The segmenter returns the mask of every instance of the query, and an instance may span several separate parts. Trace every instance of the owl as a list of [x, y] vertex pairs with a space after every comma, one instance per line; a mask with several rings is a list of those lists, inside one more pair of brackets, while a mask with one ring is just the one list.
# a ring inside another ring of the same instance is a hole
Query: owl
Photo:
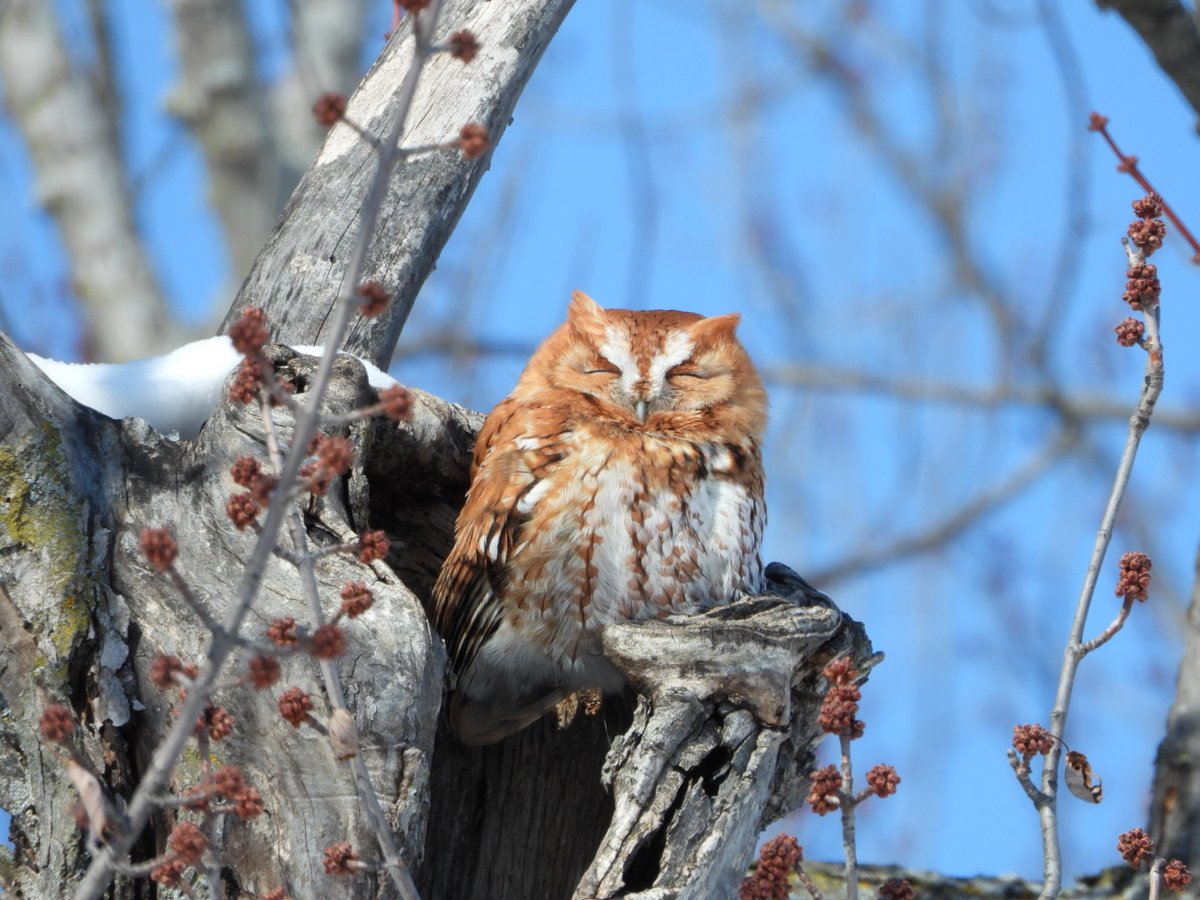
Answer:
[[574, 292], [566, 321], [534, 353], [512, 393], [489, 414], [476, 441], [469, 492], [456, 524], [454, 545], [432, 591], [432, 618], [447, 646], [455, 679], [448, 707], [451, 726], [465, 744], [489, 744], [525, 727], [577, 690], [619, 691], [623, 680], [601, 653], [600, 633], [609, 624], [694, 612], [762, 589], [763, 575], [759, 546], [766, 518], [761, 451], [767, 403], [761, 377], [736, 336], [737, 313], [707, 318], [689, 312], [606, 310], [582, 292]]

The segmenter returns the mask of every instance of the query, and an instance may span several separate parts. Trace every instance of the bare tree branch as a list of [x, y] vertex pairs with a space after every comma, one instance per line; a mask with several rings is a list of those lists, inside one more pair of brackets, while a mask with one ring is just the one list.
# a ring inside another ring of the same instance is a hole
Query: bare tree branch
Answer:
[[[251, 271], [223, 327], [227, 328], [237, 317], [243, 304], [264, 305], [282, 340], [295, 344], [322, 343], [327, 327], [323, 312], [346, 276], [348, 249], [355, 237], [369, 159], [374, 152], [351, 128], [335, 124], [317, 160], [305, 175], [268, 244]], [[447, 5], [445, 20], [478, 36], [481, 50], [469, 67], [443, 53], [429, 63], [403, 145], [418, 146], [454, 140], [463, 125], [474, 121], [487, 126], [494, 146], [508, 125], [515, 103], [548, 42], [572, 4], [572, 0], [533, 0], [523, 3], [477, 3], [455, 0]], [[385, 314], [355, 324], [344, 348], [385, 366], [420, 288], [485, 169], [490, 154], [470, 162], [456, 152], [428, 154], [412, 160], [392, 184], [368, 257], [365, 277], [385, 284], [395, 299]], [[348, 117], [377, 135], [390, 93], [408, 59], [409, 42], [394, 37], [349, 103]], [[422, 202], [412, 202], [419, 191]]]
[[919, 531], [884, 542], [874, 537], [869, 545], [847, 555], [845, 559], [813, 572], [811, 576], [815, 582], [825, 585], [852, 574], [857, 575], [903, 559], [937, 549], [961, 534], [985, 515], [1013, 499], [1063, 459], [1066, 452], [1077, 440], [1077, 430], [1069, 423], [1065, 423], [1060, 433], [1014, 471], [981, 491], [974, 497]]
[[1200, 115], [1200, 25], [1195, 17], [1195, 11], [1189, 11], [1180, 0], [1097, 0], [1098, 7], [1115, 10], [1137, 33], [1154, 55], [1158, 64], [1165, 74], [1173, 80], [1193, 109]]
[[117, 87], [118, 75], [113, 55], [112, 12], [101, 0], [87, 0], [87, 10], [92, 42], [96, 58], [91, 77], [97, 93], [105, 110], [110, 127], [111, 139], [118, 159], [123, 158], [120, 124], [123, 105], [123, 100]]
[[324, 92], [351, 93], [362, 75], [364, 42], [369, 50], [383, 49], [383, 34], [364, 35], [366, 16], [369, 0], [287, 0], [293, 61], [292, 69], [270, 90], [271, 126], [286, 188], [273, 212], [276, 216], [324, 141], [325, 131], [310, 114], [313, 99]]
[[172, 5], [176, 48], [180, 62], [179, 79], [169, 95], [168, 108], [192, 132], [206, 161], [209, 197], [222, 227], [236, 284], [249, 269], [300, 172], [284, 173], [269, 124], [268, 106], [256, 72], [255, 55], [243, 6], [239, 0], [177, 0]]
[[90, 79], [72, 64], [54, 16], [54, 6], [41, 0], [12, 0], [0, 13], [0, 66], [6, 106], [23, 135], [37, 173], [36, 191], [40, 202], [54, 218], [67, 249], [74, 289], [85, 310], [88, 356], [121, 361], [141, 357], [172, 343], [167, 307], [136, 230], [124, 172], [103, 103]]

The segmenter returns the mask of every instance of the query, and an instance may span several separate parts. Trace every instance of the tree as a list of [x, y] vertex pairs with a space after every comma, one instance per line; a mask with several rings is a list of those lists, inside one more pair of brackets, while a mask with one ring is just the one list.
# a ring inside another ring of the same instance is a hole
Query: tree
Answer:
[[[923, 553], [963, 534], [971, 534], [971, 528], [1021, 490], [1036, 484], [1039, 477], [1084, 448], [1094, 447], [1094, 432], [1104, 426], [1098, 424], [1128, 415], [1123, 405], [1078, 393], [1074, 385], [1061, 383], [1053, 366], [1034, 366], [1032, 377], [1014, 384], [1000, 379], [996, 390], [971, 391], [957, 386], [939, 401], [939, 385], [898, 377], [876, 378], [871, 371], [846, 371], [827, 365], [779, 367], [775, 372], [776, 384], [786, 382], [829, 390], [882, 391], [937, 402], [948, 402], [978, 408], [979, 404], [1034, 408], [1049, 416], [1057, 426], [1048, 432], [1044, 448], [1029, 455], [1028, 462], [1000, 472], [961, 506], [939, 504], [931, 521], [894, 540], [883, 540], [823, 567], [819, 584], [833, 583], [832, 579]], [[995, 326], [996, 346], [1004, 349], [1005, 366], [1021, 366], [1029, 359], [1037, 360], [1039, 342], [1045, 346], [1052, 341], [1022, 334], [1022, 308], [1003, 279], [996, 278], [969, 237], [970, 206], [974, 192], [957, 190], [954, 169], [932, 157], [908, 151], [886, 119], [875, 112], [870, 91], [853, 79], [854, 68], [843, 65], [848, 44], [841, 44], [836, 29], [826, 34], [795, 26], [783, 4], [760, 4], [763, 16], [782, 41], [795, 48], [795, 58], [833, 84], [869, 141], [875, 144], [900, 181], [909, 187], [945, 242], [957, 276], [946, 295], [960, 293], [989, 315]], [[411, 264], [425, 249], [402, 259], [383, 251], [367, 271], [402, 286], [395, 312], [388, 319], [355, 335], [358, 351], [371, 358], [382, 360], [389, 333], [392, 337], [407, 314], [405, 299], [413, 297], [406, 279], [416, 278], [418, 285], [429, 262]], [[277, 286], [288, 283], [289, 273], [277, 265], [289, 251], [285, 234], [290, 218], [283, 223], [247, 285], [254, 284], [254, 301], [263, 302], [263, 291], [269, 291], [268, 304], [277, 297]], [[797, 285], [786, 277], [786, 259], [774, 254], [781, 248], [766, 240], [752, 245], [761, 252], [762, 273], [778, 287], [782, 299]], [[293, 342], [313, 339], [313, 334], [301, 336], [312, 320], [291, 319], [290, 311], [272, 319], [285, 325], [284, 339]], [[1185, 415], [1176, 415], [1167, 407], [1160, 422], [1187, 435], [1194, 426]], [[470, 419], [458, 412], [437, 417], [433, 421], [452, 423], [446, 429], [461, 437]], [[761, 225], [760, 236], [770, 237], [771, 209], [758, 206], [746, 220]], [[415, 543], [432, 540], [418, 525], [393, 526]], [[945, 82], [930, 76], [931, 97], [946, 98]], [[940, 123], [944, 134], [953, 137], [957, 123], [950, 119]], [[435, 169], [446, 161], [431, 157], [420, 164]], [[453, 130], [435, 130], [432, 140], [444, 140]], [[426, 562], [437, 555], [437, 546], [429, 546]], [[370, 502], [375, 504], [377, 478], [372, 483]], [[639, 131], [636, 122], [626, 123], [631, 134]], [[454, 484], [452, 473], [444, 473], [445, 484]], [[344, 266], [345, 258], [336, 256], [334, 267]], [[400, 479], [384, 476], [383, 483], [390, 485]], [[746, 84], [747, 96], [754, 96], [753, 84]], [[447, 504], [436, 515], [445, 520]], [[414, 498], [400, 497], [406, 504], [415, 504]], [[320, 186], [308, 185], [308, 191], [320, 191]], [[492, 826], [501, 833], [508, 826]], [[456, 458], [443, 450], [446, 460]], [[793, 293], [789, 302], [799, 303]], [[392, 243], [381, 239], [378, 246]], [[1048, 326], [1042, 335], [1053, 333]]]
[[[149, 797], [205, 779], [205, 768], [172, 759], [169, 703], [147, 691], [181, 658], [206, 662], [187, 684], [195, 702], [220, 669], [215, 660], [231, 651], [259, 576], [280, 599], [305, 593], [295, 576], [270, 561], [270, 544], [242, 537], [228, 523], [226, 470], [277, 439], [255, 423], [255, 409], [224, 404], [195, 443], [178, 443], [77, 409], [6, 342], [5, 371], [9, 384], [6, 486], [19, 565], [5, 574], [5, 632], [14, 636], [6, 657], [4, 694], [14, 717], [5, 737], [13, 751], [39, 763], [7, 786], [21, 843], [9, 878], [22, 893], [50, 897], [72, 883], [85, 863], [83, 841], [62, 839], [75, 831], [67, 783], [44, 778], [56, 755], [51, 741], [64, 736], [45, 723], [53, 704], [73, 697], [85, 722], [85, 751], [104, 761], [111, 788], [151, 783]], [[604, 830], [546, 831], [545, 857], [557, 845], [555, 862], [531, 868], [529, 852], [540, 848], [516, 827], [497, 833], [497, 817], [520, 811], [525, 822], [580, 809], [577, 793], [595, 808], [608, 804], [596, 791], [604, 743], [596, 725], [560, 735], [545, 727], [496, 751], [433, 747], [445, 659], [419, 608], [436, 560], [445, 552], [448, 502], [461, 492], [474, 417], [433, 398], [419, 396], [409, 424], [393, 435], [376, 428], [359, 431], [363, 463], [347, 496], [323, 502], [313, 536], [361, 526], [364, 514], [429, 547], [427, 554], [397, 556], [400, 576], [351, 561], [322, 567], [317, 577], [331, 585], [369, 576], [388, 624], [378, 642], [364, 633], [348, 691], [360, 698], [361, 730], [377, 748], [367, 779], [382, 787], [408, 862], [416, 861], [427, 826], [433, 836], [421, 879], [438, 896], [492, 895], [500, 883], [561, 892], [579, 878]], [[702, 645], [729, 633], [710, 653], [737, 671], [759, 671], [763, 682], [738, 690], [761, 719], [723, 699], [736, 694], [727, 679], [677, 651], [682, 633], [641, 628], [609, 640], [655, 703], [642, 703], [623, 739], [625, 762], [614, 764], [614, 833], [588, 871], [589, 893], [612, 893], [635, 881], [735, 886], [769, 804], [794, 806], [814, 741], [815, 654], [868, 654], [866, 639], [821, 596], [785, 570], [775, 571], [783, 600], [766, 600], [723, 625], [723, 612], [693, 626]], [[423, 156], [391, 184], [371, 175], [370, 157], [385, 154], [346, 127], [329, 139], [243, 287], [243, 297], [265, 296], [263, 307], [290, 344], [320, 339], [363, 272], [395, 286], [400, 300], [348, 342], [363, 355], [386, 359], [418, 287], [471, 192], [472, 178], [452, 156]], [[247, 740], [229, 752], [274, 812], [270, 825], [232, 833], [210, 878], [261, 893], [280, 882], [300, 891], [317, 880], [324, 849], [343, 838], [356, 848], [370, 842], [369, 816], [348, 788], [345, 772], [323, 784], [324, 742], [295, 739], [270, 702], [246, 693], [205, 714], [207, 723], [232, 716]], [[473, 19], [498, 48], [524, 45], [526, 53], [490, 59], [490, 78], [473, 92], [431, 93], [414, 117], [422, 127], [405, 133], [405, 145], [435, 143], [454, 121], [487, 119], [493, 135], [500, 134], [521, 87], [569, 4], [549, 2], [496, 8]], [[393, 44], [362, 85], [346, 116], [361, 130], [388, 136], [415, 89], [412, 41]], [[180, 616], [153, 573], [170, 569], [147, 549], [162, 522], [172, 522], [191, 617]], [[147, 814], [154, 821], [139, 842], [153, 856], [179, 835], [140, 792], [112, 832], [136, 837]], [[365, 404], [362, 369], [342, 363], [322, 402], [334, 416]], [[497, 783], [537, 775], [544, 789], [523, 806], [496, 801]], [[474, 842], [463, 821], [479, 821], [496, 848], [473, 868], [457, 853]], [[300, 395], [323, 379], [310, 362], [278, 357]], [[321, 263], [350, 284], [337, 296], [312, 290], [311, 266]], [[259, 597], [253, 615], [282, 621], [288, 603], [273, 609]], [[280, 434], [304, 433], [305, 417], [277, 420]], [[108, 878], [93, 864], [82, 884], [102, 888]], [[429, 79], [448, 81], [448, 61], [432, 63]], [[92, 832], [120, 817], [90, 811]], [[489, 796], [460, 787], [471, 772]], [[276, 501], [262, 531], [285, 515]], [[385, 211], [379, 231], [371, 231], [376, 208]], [[373, 890], [404, 890], [405, 878]], [[693, 770], [680, 782], [677, 768], [688, 760]], [[190, 471], [183, 495], [177, 478]], [[647, 805], [647, 784], [659, 797]], [[307, 251], [310, 267], [294, 264]]]

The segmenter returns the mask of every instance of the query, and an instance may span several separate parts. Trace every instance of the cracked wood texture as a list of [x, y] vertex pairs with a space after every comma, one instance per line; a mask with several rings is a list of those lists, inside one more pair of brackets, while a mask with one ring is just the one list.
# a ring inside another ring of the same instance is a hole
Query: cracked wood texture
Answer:
[[1116, 11], [1138, 35], [1154, 55], [1156, 61], [1165, 74], [1173, 80], [1188, 103], [1200, 116], [1200, 21], [1194, 8], [1188, 8], [1179, 0], [1097, 0], [1097, 6]]
[[[53, 749], [39, 742], [35, 720], [46, 702], [64, 702], [77, 713], [87, 754], [117, 794], [127, 794], [169, 719], [171, 698], [148, 682], [147, 670], [159, 652], [197, 661], [204, 654], [208, 636], [198, 618], [143, 560], [137, 548], [140, 529], [170, 524], [180, 548], [177, 566], [214, 617], [221, 619], [252, 547], [253, 533], [236, 531], [224, 514], [231, 461], [242, 455], [264, 456], [261, 421], [252, 408], [224, 403], [194, 442], [171, 442], [134, 418], [116, 422], [77, 406], [46, 381], [5, 338], [0, 343], [0, 372], [9, 388], [0, 402], [0, 488], [3, 492], [0, 565], [0, 691], [5, 709], [0, 721], [0, 805], [12, 812], [16, 853], [6, 880], [27, 897], [67, 897], [85, 862], [71, 798]], [[263, 795], [269, 813], [246, 825], [227, 818], [223, 825], [228, 887], [262, 894], [278, 884], [303, 897], [318, 883], [327, 897], [386, 896], [391, 884], [326, 878], [321, 850], [338, 839], [373, 848], [346, 769], [335, 764], [327, 741], [313, 729], [294, 730], [278, 716], [274, 697], [288, 684], [313, 692], [321, 719], [319, 676], [310, 659], [284, 658], [283, 681], [261, 694], [231, 686], [217, 697], [237, 720], [234, 738], [213, 746], [220, 761], [238, 764]], [[322, 558], [317, 569], [323, 596], [334, 599], [345, 580], [367, 581], [376, 603], [362, 618], [344, 624], [351, 648], [338, 663], [357, 719], [368, 768], [407, 853], [418, 858], [424, 831], [431, 757], [444, 670], [444, 652], [429, 628], [419, 598], [385, 565], [366, 566], [343, 554]], [[255, 639], [276, 616], [306, 617], [296, 570], [274, 560], [246, 630]], [[348, 411], [368, 399], [365, 374], [357, 362], [344, 358], [325, 406], [333, 413]], [[335, 538], [323, 525], [363, 528], [344, 512], [352, 507], [353, 476], [344, 492], [324, 504], [312, 540], [327, 544]], [[302, 395], [316, 361], [276, 347], [275, 358]], [[414, 427], [441, 434], [442, 424], [427, 421], [447, 405], [418, 396]], [[168, 825], [156, 818], [137, 852], [148, 856], [163, 849]], [[178, 767], [172, 787], [181, 791], [199, 779], [194, 752]], [[118, 881], [115, 896], [141, 896], [147, 888]], [[279, 431], [286, 438], [292, 419], [279, 411]], [[230, 676], [246, 666], [247, 654], [240, 655]], [[414, 505], [409, 514], [424, 519], [427, 512]]]

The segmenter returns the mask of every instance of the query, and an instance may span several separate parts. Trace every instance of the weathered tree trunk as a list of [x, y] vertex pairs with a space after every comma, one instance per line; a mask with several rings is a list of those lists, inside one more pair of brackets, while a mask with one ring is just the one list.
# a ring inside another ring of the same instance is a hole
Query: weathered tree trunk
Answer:
[[1182, 859], [1195, 871], [1200, 860], [1200, 552], [1196, 564], [1196, 578], [1186, 620], [1186, 641], [1176, 685], [1176, 693], [1168, 718], [1165, 735], [1158, 748], [1149, 829], [1161, 856]]
[[[691, 619], [613, 628], [604, 646], [640, 693], [562, 731], [545, 721], [494, 748], [463, 748], [444, 733], [435, 739], [443, 687], [444, 654], [420, 607], [449, 543], [479, 416], [417, 391], [412, 423], [355, 427], [360, 464], [307, 520], [317, 544], [371, 523], [396, 537], [387, 566], [329, 555], [317, 570], [326, 596], [348, 578], [370, 582], [377, 602], [367, 615], [346, 625], [351, 651], [338, 663], [362, 735], [364, 757], [405, 854], [419, 870], [425, 897], [701, 897], [732, 891], [764, 822], [797, 802], [811, 764], [820, 666], [836, 653], [851, 653], [866, 667], [871, 653], [864, 634], [785, 568], [771, 569], [773, 593]], [[65, 702], [79, 716], [82, 746], [116, 797], [129, 795], [170, 718], [170, 698], [148, 682], [148, 665], [159, 652], [198, 661], [209, 637], [198, 615], [141, 559], [136, 542], [144, 527], [170, 526], [180, 546], [178, 567], [217, 620], [236, 591], [253, 540], [225, 517], [229, 465], [237, 456], [262, 456], [263, 428], [253, 408], [223, 403], [195, 441], [169, 441], [138, 420], [115, 422], [71, 402], [0, 335], [0, 774], [0, 804], [12, 812], [16, 851], [3, 877], [25, 897], [67, 896], [88, 859], [55, 748], [38, 738], [36, 720], [46, 703]], [[392, 896], [392, 885], [377, 876], [334, 880], [321, 872], [321, 848], [347, 839], [369, 859], [375, 846], [358, 808], [350, 779], [321, 736], [282, 723], [273, 703], [278, 690], [259, 693], [231, 684], [218, 697], [237, 719], [235, 738], [216, 746], [222, 762], [238, 763], [267, 800], [268, 816], [222, 825], [227, 887], [261, 894], [280, 884], [293, 896]], [[345, 126], [336, 126], [243, 288], [241, 301], [265, 306], [280, 340], [318, 342], [339, 286], [372, 151]], [[468, 120], [485, 121], [498, 139], [523, 85], [571, 0], [492, 4], [454, 0], [442, 15], [446, 31], [470, 28], [485, 48], [471, 68], [440, 58], [426, 74], [408, 144], [446, 140]], [[398, 301], [390, 314], [350, 336], [349, 348], [385, 362], [418, 290], [483, 169], [449, 153], [411, 160], [391, 186], [367, 273], [390, 286]], [[351, 102], [350, 116], [368, 128], [383, 119], [407, 62], [406, 43], [391, 44]], [[305, 617], [295, 571], [279, 561], [270, 567], [247, 629], [253, 639], [276, 616]], [[344, 358], [324, 407], [338, 413], [371, 399], [359, 364]], [[303, 399], [313, 361], [277, 346], [272, 355]], [[283, 685], [298, 684], [320, 696], [316, 667], [304, 656], [286, 660]], [[153, 819], [134, 855], [146, 859], [164, 847], [168, 816]], [[176, 768], [173, 789], [185, 790], [199, 775], [194, 754]], [[115, 896], [148, 895], [145, 883], [118, 879]], [[286, 440], [292, 420], [279, 410], [279, 430]]]
[[174, 334], [164, 297], [136, 229], [134, 204], [126, 182], [116, 127], [108, 115], [97, 84], [83, 68], [72, 63], [52, 5], [38, 0], [17, 0], [0, 7], [0, 73], [6, 107], [24, 139], [36, 174], [35, 190], [39, 200], [55, 221], [70, 261], [73, 290], [84, 312], [88, 347], [111, 360], [126, 360], [161, 351], [162, 341]]
[[[364, 466], [322, 508], [311, 528], [315, 542], [334, 540], [324, 527], [361, 528], [363, 510], [378, 510], [399, 539], [388, 566], [367, 567], [340, 554], [322, 559], [319, 575], [328, 597], [347, 579], [368, 580], [378, 600], [367, 616], [346, 626], [352, 647], [340, 664], [357, 717], [371, 774], [411, 859], [419, 859], [425, 832], [425, 897], [708, 896], [733, 890], [765, 821], [796, 804], [819, 737], [814, 726], [820, 665], [841, 652], [869, 662], [866, 638], [822, 597], [779, 566], [771, 569], [773, 595], [742, 602], [698, 617], [614, 628], [605, 636], [606, 649], [641, 693], [632, 726], [620, 703], [602, 719], [585, 718], [561, 732], [545, 721], [495, 748], [464, 748], [444, 734], [434, 756], [434, 737], [443, 687], [444, 656], [419, 607], [449, 536], [478, 417], [417, 391], [413, 422], [358, 429]], [[4, 554], [0, 556], [0, 621], [4, 634], [0, 671], [6, 765], [0, 802], [13, 812], [18, 849], [13, 882], [29, 897], [64, 896], [85, 861], [70, 794], [53, 749], [38, 738], [35, 719], [46, 702], [68, 702], [84, 722], [85, 748], [117, 794], [129, 791], [168, 721], [170, 699], [147, 682], [146, 670], [159, 652], [199, 660], [209, 638], [201, 623], [136, 550], [139, 529], [172, 523], [180, 547], [179, 566], [217, 618], [234, 590], [253, 539], [225, 519], [229, 464], [241, 454], [261, 454], [261, 426], [251, 408], [224, 403], [194, 442], [170, 442], [137, 420], [113, 421], [75, 406], [6, 341], [0, 341], [0, 373], [13, 388], [0, 405], [3, 421]], [[238, 721], [236, 738], [217, 747], [222, 760], [240, 765], [265, 797], [270, 816], [224, 828], [229, 885], [260, 893], [281, 884], [293, 895], [388, 896], [390, 884], [326, 878], [321, 871], [321, 850], [338, 839], [372, 848], [346, 772], [312, 729], [293, 730], [277, 716], [272, 693], [232, 687], [219, 696]], [[275, 563], [255, 607], [253, 638], [275, 616], [302, 616], [299, 584], [290, 565]], [[358, 363], [345, 359], [326, 405], [332, 414], [363, 404], [369, 391]], [[304, 656], [286, 661], [284, 680], [320, 695], [315, 666]], [[302, 394], [313, 360], [276, 349], [278, 363]], [[154, 822], [141, 849], [147, 857], [162, 849], [166, 822]], [[173, 785], [181, 791], [199, 779], [195, 759], [184, 758]], [[137, 896], [136, 884], [120, 883], [119, 896]]]
[[[55, 750], [37, 737], [36, 719], [46, 702], [68, 703], [84, 724], [88, 754], [118, 794], [129, 792], [166, 727], [171, 699], [146, 681], [148, 665], [161, 652], [198, 662], [206, 652], [209, 632], [165, 580], [155, 574], [137, 551], [140, 529], [170, 525], [180, 548], [178, 567], [216, 619], [235, 592], [255, 535], [236, 531], [223, 512], [230, 489], [229, 466], [239, 455], [262, 455], [262, 426], [253, 407], [223, 404], [195, 442], [170, 442], [136, 419], [116, 422], [76, 406], [43, 378], [6, 339], [0, 345], [0, 372], [9, 388], [0, 404], [0, 417], [9, 424], [3, 440], [4, 550], [0, 571], [0, 622], [4, 633], [0, 691], [11, 713], [4, 717], [3, 744], [15, 766], [6, 767], [0, 803], [14, 814], [13, 833], [18, 848], [16, 883], [29, 897], [67, 896], [81, 869], [82, 842]], [[366, 580], [377, 598], [369, 614], [345, 626], [351, 649], [341, 662], [374, 782], [388, 799], [403, 845], [419, 849], [423, 833], [429, 768], [443, 679], [444, 653], [427, 625], [419, 599], [382, 565], [372, 569], [343, 554], [322, 558], [318, 571], [323, 594], [333, 598], [346, 579]], [[245, 825], [226, 823], [226, 860], [237, 886], [261, 893], [281, 883], [296, 897], [312, 893], [306, 886], [325, 881], [320, 851], [339, 839], [363, 848], [373, 845], [345, 770], [334, 764], [327, 742], [312, 729], [292, 730], [276, 712], [273, 693], [231, 687], [218, 697], [237, 721], [236, 739], [214, 746], [220, 760], [241, 765], [272, 813]], [[295, 568], [275, 561], [255, 605], [252, 639], [276, 616], [305, 617]], [[361, 366], [347, 359], [325, 403], [334, 414], [362, 405], [368, 391]], [[446, 404], [418, 396], [412, 429], [443, 434]], [[309, 659], [285, 659], [283, 685], [296, 684], [320, 696], [317, 670]], [[183, 759], [172, 785], [178, 792], [200, 780], [195, 755]], [[323, 894], [363, 896], [362, 885], [331, 879]], [[157, 821], [148, 831], [145, 855], [162, 850], [165, 831]], [[289, 372], [301, 388], [313, 360], [297, 357]], [[336, 522], [340, 504], [330, 502], [321, 511], [325, 523]], [[286, 438], [291, 419], [280, 411], [278, 425]], [[427, 518], [422, 506], [412, 505], [414, 519]], [[313, 540], [332, 539], [318, 526]], [[409, 469], [416, 476], [421, 466], [410, 458]], [[243, 655], [230, 677], [245, 668]]]

